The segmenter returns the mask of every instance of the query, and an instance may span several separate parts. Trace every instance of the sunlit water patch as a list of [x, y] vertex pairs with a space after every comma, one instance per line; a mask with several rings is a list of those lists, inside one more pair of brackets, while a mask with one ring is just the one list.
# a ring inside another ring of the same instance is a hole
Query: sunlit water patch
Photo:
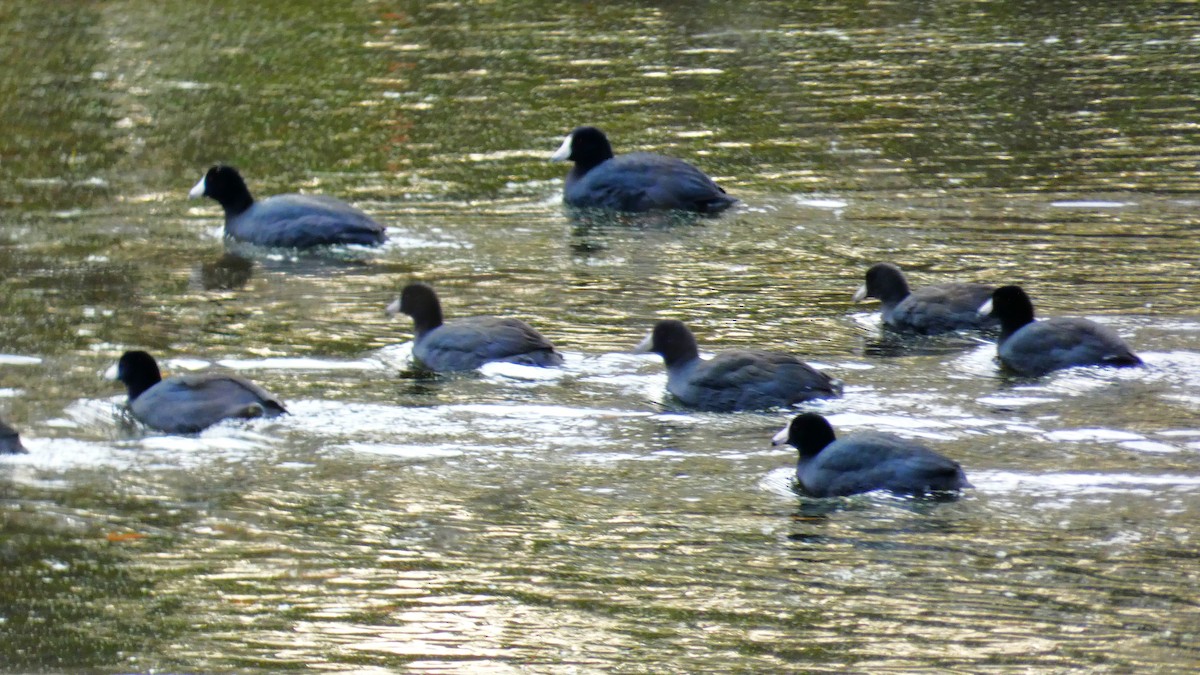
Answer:
[[806, 196], [796, 196], [796, 204], [800, 206], [833, 211], [839, 211], [849, 206], [849, 202], [842, 199], [826, 197]]
[[614, 442], [606, 437], [609, 422], [646, 416], [651, 413], [564, 407], [560, 406], [463, 404], [432, 407], [410, 407], [300, 400], [292, 402], [286, 424], [290, 432], [336, 438], [371, 438], [392, 443], [407, 439], [426, 442], [444, 448], [448, 440], [484, 452], [499, 445], [514, 451], [524, 451], [531, 447], [551, 449], [600, 445]]
[[1152, 495], [1158, 490], [1193, 492], [1200, 490], [1200, 478], [1192, 476], [1170, 475], [1144, 475], [1089, 473], [1064, 473], [1030, 474], [1014, 472], [991, 472], [982, 471], [973, 473], [971, 478], [977, 489], [984, 492], [1028, 493], [1083, 496], [1092, 495], [1117, 495], [1129, 493]]
[[375, 443], [351, 442], [339, 445], [331, 446], [328, 450], [376, 455], [391, 459], [412, 461], [456, 457], [461, 455], [469, 450], [465, 446], [452, 444], [436, 445], [407, 445], [388, 443]]
[[1136, 206], [1135, 202], [1108, 201], [1100, 200], [1066, 200], [1051, 202], [1050, 206], [1057, 208], [1098, 209], [1118, 209]]
[[294, 371], [369, 371], [383, 369], [383, 365], [377, 362], [363, 360], [349, 361], [336, 361], [325, 359], [280, 357], [264, 359], [223, 359], [216, 361], [218, 365], [237, 371], [269, 371], [273, 370]]

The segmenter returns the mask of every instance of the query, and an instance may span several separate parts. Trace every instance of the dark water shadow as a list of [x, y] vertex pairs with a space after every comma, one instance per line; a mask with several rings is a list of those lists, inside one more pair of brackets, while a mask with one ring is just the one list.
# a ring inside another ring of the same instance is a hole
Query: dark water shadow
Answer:
[[340, 247], [324, 247], [305, 251], [266, 248], [240, 242], [228, 241], [226, 251], [217, 259], [202, 263], [191, 272], [191, 284], [193, 288], [205, 290], [239, 290], [245, 287], [255, 275], [257, 266], [259, 272], [277, 272], [301, 276], [322, 277], [360, 271], [373, 267], [374, 259], [372, 253]]
[[436, 403], [440, 401], [444, 392], [444, 379], [436, 376], [423, 376], [413, 377], [408, 370], [401, 372], [397, 381], [396, 394], [404, 398], [410, 398], [416, 400], [427, 400], [431, 403]]
[[[940, 492], [917, 496], [903, 496], [881, 491], [877, 491], [842, 497], [817, 498], [804, 495], [793, 483], [793, 490], [797, 490], [799, 502], [791, 517], [796, 530], [787, 535], [787, 539], [796, 543], [827, 545], [835, 543], [848, 543], [857, 548], [876, 549], [936, 545], [915, 544], [911, 541], [895, 542], [892, 537], [927, 536], [939, 536], [951, 533], [956, 527], [950, 522], [937, 516], [939, 510], [964, 498], [962, 492]], [[897, 510], [920, 517], [916, 520], [904, 519], [880, 521], [872, 517], [870, 525], [856, 528], [864, 537], [851, 537], [833, 535], [826, 529], [838, 514], [886, 514]], [[800, 529], [810, 525], [817, 529]]]
[[911, 356], [942, 356], [955, 354], [994, 342], [994, 332], [978, 331], [949, 333], [932, 336], [898, 332], [885, 327], [878, 335], [864, 338], [861, 351], [861, 355], [888, 358]]
[[816, 515], [824, 516], [841, 511], [855, 511], [866, 510], [877, 506], [900, 509], [919, 514], [928, 514], [939, 505], [957, 502], [963, 498], [963, 491], [940, 491], [927, 493], [920, 495], [900, 495], [883, 490], [879, 490], [840, 497], [814, 497], [803, 492], [793, 480], [792, 489], [800, 500], [796, 515], [808, 517]]
[[204, 290], [238, 290], [244, 287], [253, 276], [255, 261], [227, 251], [218, 259], [202, 263], [194, 269], [191, 277], [192, 287]]
[[676, 227], [698, 225], [715, 218], [721, 214], [703, 214], [686, 211], [652, 211], [635, 213], [614, 211], [602, 209], [580, 209], [568, 206], [564, 209], [574, 228], [585, 230], [611, 228], [634, 229], [667, 229]]
[[355, 246], [319, 246], [306, 249], [293, 249], [261, 246], [225, 237], [225, 253], [256, 261], [271, 269], [284, 269], [289, 267], [296, 270], [306, 270], [319, 269], [322, 265], [334, 268], [363, 266], [371, 264], [379, 255], [381, 249]]
[[632, 234], [644, 232], [664, 232], [701, 226], [708, 217], [693, 213], [677, 211], [638, 213], [624, 213], [592, 209], [584, 210], [567, 208], [567, 214], [571, 221], [570, 248], [575, 254], [586, 257], [602, 254], [617, 244], [628, 240]]
[[999, 390], [1009, 390], [1026, 389], [1030, 387], [1044, 387], [1052, 384], [1056, 377], [1073, 374], [1083, 376], [1090, 380], [1115, 385], [1136, 381], [1117, 376], [1128, 372], [1141, 373], [1150, 373], [1154, 367], [1147, 365], [1125, 366], [1085, 365], [1057, 369], [1041, 375], [1029, 375], [1018, 373], [995, 358], [996, 369], [992, 375]]
[[460, 379], [468, 377], [478, 379], [480, 376], [477, 371], [465, 371], [458, 373], [441, 373], [429, 369], [418, 363], [414, 362], [397, 372], [397, 376], [401, 379], [416, 382], [435, 382], [446, 381], [457, 378]]

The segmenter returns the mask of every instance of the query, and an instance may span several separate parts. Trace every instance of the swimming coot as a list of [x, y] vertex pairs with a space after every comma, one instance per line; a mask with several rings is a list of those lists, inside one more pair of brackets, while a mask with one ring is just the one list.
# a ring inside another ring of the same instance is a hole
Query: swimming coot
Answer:
[[241, 377], [218, 373], [200, 373], [176, 376], [163, 379], [155, 359], [144, 351], [126, 351], [119, 360], [117, 378], [127, 386], [129, 409], [135, 418], [151, 428], [170, 433], [196, 433], [225, 419], [238, 418], [272, 417], [285, 413], [286, 409], [278, 399], [259, 386]]
[[805, 493], [815, 497], [843, 496], [884, 489], [902, 495], [920, 495], [951, 492], [971, 487], [958, 463], [914, 442], [890, 434], [871, 432], [854, 434], [837, 440], [829, 422], [819, 414], [804, 413], [797, 416], [773, 438], [773, 445], [789, 444], [797, 449], [799, 454], [796, 473], [798, 487]]
[[231, 166], [217, 165], [210, 168], [202, 179], [189, 192], [189, 198], [208, 196], [220, 203], [225, 213], [225, 234], [230, 238], [262, 246], [302, 249], [326, 245], [353, 244], [372, 246], [380, 244], [386, 239], [385, 228], [361, 211], [335, 198], [319, 195], [281, 194], [258, 201], [254, 199], [238, 171]]
[[731, 411], [761, 409], [784, 406], [813, 399], [841, 396], [842, 383], [788, 354], [761, 350], [732, 350], [719, 353], [709, 360], [701, 360], [694, 335], [682, 321], [664, 320], [656, 323], [651, 333], [634, 351], [653, 352], [663, 357], [668, 375], [667, 390], [687, 406], [708, 411]]
[[2, 420], [0, 420], [0, 455], [5, 454], [23, 454], [27, 452], [20, 440], [18, 432]]
[[864, 283], [852, 297], [856, 303], [868, 298], [878, 298], [881, 302], [882, 317], [885, 325], [897, 331], [931, 335], [967, 329], [991, 328], [997, 324], [996, 319], [979, 315], [978, 308], [991, 297], [994, 287], [985, 284], [957, 282], [926, 286], [911, 292], [901, 268], [889, 263], [877, 263], [867, 270]]
[[1077, 366], [1101, 365], [1106, 366], [1140, 366], [1143, 362], [1112, 329], [1083, 318], [1065, 318], [1059, 317], [1035, 321], [1032, 301], [1020, 286], [1005, 286], [995, 290], [991, 298], [978, 310], [980, 314], [996, 317], [1000, 321], [1001, 330], [998, 345], [998, 358], [1003, 365], [1020, 375], [1037, 376], [1059, 369]]
[[486, 316], [457, 319], [444, 324], [440, 302], [433, 288], [423, 282], [406, 285], [400, 298], [387, 307], [389, 314], [404, 313], [413, 319], [415, 333], [413, 355], [423, 365], [430, 370], [438, 372], [473, 370], [488, 362], [501, 361], [533, 366], [549, 367], [562, 365], [563, 357], [544, 336], [526, 323], [518, 319]]
[[575, 164], [567, 175], [563, 201], [575, 208], [595, 208], [626, 212], [642, 212], [660, 210], [679, 210], [708, 214], [719, 213], [737, 202], [702, 171], [682, 160], [650, 153], [632, 153], [615, 157], [606, 135], [595, 127], [583, 126], [575, 129], [567, 136], [562, 145], [551, 157], [551, 161], [571, 160]]

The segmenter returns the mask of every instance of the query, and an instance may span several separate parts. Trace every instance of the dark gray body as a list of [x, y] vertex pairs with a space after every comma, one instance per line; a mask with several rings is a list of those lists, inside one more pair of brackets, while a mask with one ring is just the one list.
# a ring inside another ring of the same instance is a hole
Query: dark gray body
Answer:
[[902, 495], [918, 495], [959, 490], [970, 486], [959, 464], [923, 446], [890, 434], [866, 432], [833, 441], [812, 458], [799, 460], [796, 472], [798, 487], [806, 493], [816, 497], [843, 496], [883, 489]]
[[24, 454], [27, 452], [20, 440], [18, 432], [0, 419], [0, 455], [5, 454]]
[[1038, 376], [1055, 370], [1077, 366], [1101, 365], [1112, 366], [1135, 366], [1143, 364], [1141, 359], [1135, 355], [1125, 341], [1110, 328], [1082, 318], [1066, 318], [1058, 317], [1028, 323], [1011, 334], [1002, 338], [998, 346], [998, 357], [1002, 364], [1016, 373], [1029, 376]]
[[812, 399], [838, 397], [841, 393], [841, 383], [789, 354], [756, 350], [736, 350], [719, 353], [709, 361], [697, 358], [668, 366], [668, 391], [689, 407], [711, 411], [753, 410], [787, 406]]
[[336, 198], [316, 195], [284, 194], [253, 202], [245, 211], [235, 215], [226, 214], [225, 233], [231, 238], [263, 246], [304, 249], [316, 246], [345, 244], [378, 245], [386, 239], [384, 226], [376, 222], [363, 212]]
[[564, 194], [564, 202], [576, 208], [597, 208], [627, 212], [643, 212], [657, 210], [680, 210], [708, 214], [718, 213], [737, 202], [705, 174], [697, 168], [679, 159], [648, 153], [631, 153], [613, 157], [584, 172], [577, 165], [568, 173]]
[[985, 284], [967, 283], [948, 283], [923, 287], [910, 293], [901, 301], [894, 303], [883, 302], [882, 309], [883, 322], [896, 331], [933, 335], [961, 330], [995, 328], [1000, 324], [995, 318], [979, 314], [978, 308], [991, 297], [994, 287]]
[[560, 366], [564, 359], [546, 338], [526, 323], [516, 318], [472, 317], [444, 323], [416, 337], [413, 352], [414, 357], [431, 370], [440, 372], [474, 370], [488, 362], [498, 361], [537, 366]]
[[170, 433], [196, 433], [225, 419], [275, 416], [286, 412], [282, 403], [263, 388], [241, 377], [216, 373], [203, 373], [166, 378], [151, 387], [128, 404], [134, 417], [149, 427]]

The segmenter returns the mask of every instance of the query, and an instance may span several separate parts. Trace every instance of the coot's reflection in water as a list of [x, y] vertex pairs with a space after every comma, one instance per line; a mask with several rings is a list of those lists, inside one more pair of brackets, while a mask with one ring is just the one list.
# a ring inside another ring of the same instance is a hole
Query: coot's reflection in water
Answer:
[[194, 270], [193, 277], [193, 283], [199, 290], [240, 290], [252, 279], [255, 265], [254, 261], [232, 252], [227, 251], [215, 260], [201, 263], [199, 267]]

